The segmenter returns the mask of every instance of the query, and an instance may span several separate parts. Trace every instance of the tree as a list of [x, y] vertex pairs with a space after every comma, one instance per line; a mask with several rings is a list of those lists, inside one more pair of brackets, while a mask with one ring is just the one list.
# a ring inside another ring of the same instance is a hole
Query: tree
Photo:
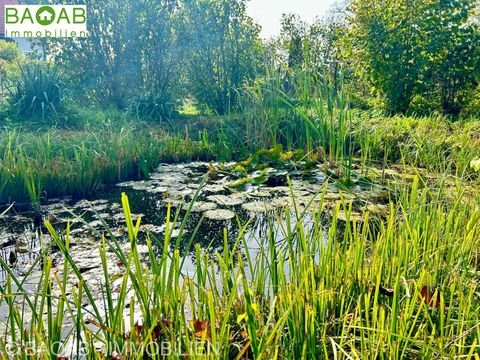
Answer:
[[385, 98], [388, 109], [394, 112], [406, 112], [418, 85], [420, 69], [424, 66], [424, 57], [422, 50], [424, 43], [423, 35], [415, 28], [419, 18], [422, 14], [422, 6], [423, 0], [387, 0], [383, 1], [367, 0], [353, 0], [349, 6], [349, 21], [350, 25], [348, 39], [351, 43], [351, 53], [347, 53], [347, 57], [352, 58], [358, 74], [363, 74], [372, 83], [374, 90], [378, 90]]
[[308, 49], [307, 49], [309, 41], [309, 25], [301, 19], [298, 15], [292, 14], [283, 14], [281, 21], [282, 28], [281, 31], [281, 37], [283, 41], [284, 47], [287, 51], [288, 57], [287, 62], [288, 68], [294, 71], [304, 68]]
[[407, 111], [413, 97], [440, 88], [444, 110], [448, 112], [458, 101], [461, 90], [471, 86], [472, 80], [470, 75], [478, 63], [478, 30], [474, 22], [470, 21], [474, 4], [469, 0], [353, 0], [349, 5], [349, 30], [345, 38], [350, 50], [346, 55], [356, 68], [357, 73], [367, 77], [374, 89], [382, 94], [390, 111], [403, 113]]
[[25, 58], [21, 52], [16, 44], [12, 42], [8, 42], [4, 40], [0, 40], [0, 104], [7, 97], [8, 93], [7, 89], [11, 82], [19, 77], [20, 73], [18, 65], [20, 63], [24, 63]]
[[243, 85], [252, 81], [256, 76], [260, 51], [259, 28], [246, 13], [246, 0], [184, 0], [181, 15], [183, 25], [181, 33], [181, 45], [185, 49], [186, 81], [192, 94], [198, 101], [219, 114], [224, 114], [237, 106], [237, 92]]
[[[317, 19], [314, 23], [310, 25], [301, 19], [298, 15], [290, 14], [284, 14], [281, 21], [282, 25], [279, 44], [281, 44], [285, 59], [285, 63], [293, 77], [296, 77], [299, 73], [303, 73], [310, 78], [321, 79], [330, 83], [337, 90], [342, 66], [338, 51], [338, 47], [340, 35], [344, 26], [342, 17], [337, 13], [331, 12], [328, 17], [321, 19]], [[287, 82], [285, 92], [291, 90]]]
[[480, 66], [480, 37], [478, 24], [474, 23], [471, 19], [474, 9], [474, 2], [467, 0], [451, 0], [449, 1], [435, 1], [431, 2], [423, 30], [429, 37], [427, 48], [429, 59], [428, 69], [430, 69], [431, 81], [427, 89], [438, 93], [444, 114], [458, 115], [463, 106], [466, 94], [474, 88], [478, 80]]
[[160, 97], [169, 99], [171, 95], [172, 80], [178, 63], [175, 29], [175, 14], [178, 9], [178, 0], [127, 0], [123, 1], [103, 0], [89, 0], [81, 2], [87, 4], [89, 37], [82, 39], [51, 39], [46, 46], [49, 54], [57, 63], [62, 65], [72, 82], [71, 87], [77, 87], [76, 95], [95, 99], [100, 105], [124, 108], [128, 105], [129, 100], [142, 93], [156, 94]]

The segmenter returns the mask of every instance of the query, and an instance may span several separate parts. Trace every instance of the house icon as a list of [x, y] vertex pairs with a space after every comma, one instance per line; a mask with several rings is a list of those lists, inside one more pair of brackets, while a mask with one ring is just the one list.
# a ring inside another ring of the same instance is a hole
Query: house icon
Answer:
[[55, 17], [55, 12], [52, 7], [48, 6], [43, 6], [38, 9], [38, 10], [36, 14], [36, 19], [39, 24], [46, 26], [46, 25], [50, 25], [54, 21]]
[[53, 15], [49, 12], [45, 10], [43, 12], [39, 14], [40, 19], [43, 21], [51, 21], [53, 17]]

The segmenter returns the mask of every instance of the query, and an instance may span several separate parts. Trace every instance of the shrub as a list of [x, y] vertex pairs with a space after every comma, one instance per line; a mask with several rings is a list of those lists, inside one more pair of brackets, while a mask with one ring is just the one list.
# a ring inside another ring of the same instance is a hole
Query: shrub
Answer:
[[44, 122], [48, 120], [57, 122], [60, 118], [59, 114], [62, 109], [62, 96], [60, 76], [57, 67], [49, 65], [43, 66], [39, 64], [28, 64], [20, 67], [20, 77], [13, 88], [10, 101], [17, 115], [24, 119], [40, 119]]
[[480, 84], [477, 88], [471, 91], [466, 100], [466, 103], [464, 108], [462, 109], [461, 116], [462, 117], [466, 118], [471, 117], [480, 117]]
[[128, 110], [129, 114], [143, 120], [152, 121], [163, 121], [171, 119], [176, 114], [175, 105], [171, 100], [169, 94], [162, 94], [144, 93], [146, 94], [141, 94], [134, 97], [129, 101], [129, 106]]
[[22, 54], [18, 47], [16, 43], [9, 42], [4, 40], [0, 40], [0, 59], [9, 62], [13, 62], [18, 59], [22, 57]]

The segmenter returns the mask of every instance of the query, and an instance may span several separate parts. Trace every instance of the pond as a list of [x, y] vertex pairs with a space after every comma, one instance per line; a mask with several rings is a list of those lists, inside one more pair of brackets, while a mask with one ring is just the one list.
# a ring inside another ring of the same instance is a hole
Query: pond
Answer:
[[[50, 221], [61, 234], [69, 223], [72, 249], [99, 247], [100, 241], [99, 234], [113, 235], [120, 240], [126, 238], [126, 228], [120, 193], [125, 192], [128, 196], [134, 220], [141, 216], [140, 241], [148, 234], [161, 249], [166, 228], [167, 207], [171, 207], [171, 222], [176, 222], [169, 235], [174, 239], [179, 235], [181, 222], [195, 196], [196, 198], [183, 231], [180, 250], [189, 251], [193, 261], [195, 251], [193, 246], [187, 249], [187, 245], [192, 239], [194, 244], [199, 243], [212, 254], [223, 249], [226, 237], [230, 246], [237, 240], [241, 228], [248, 223], [244, 236], [250, 249], [255, 250], [267, 231], [267, 214], [277, 214], [276, 220], [285, 219], [283, 210], [288, 207], [293, 216], [291, 221], [295, 221], [295, 211], [302, 214], [303, 223], [308, 226], [319, 211], [323, 212], [322, 221], [328, 224], [330, 214], [337, 204], [353, 202], [352, 221], [361, 221], [361, 210], [383, 211], [388, 200], [388, 193], [383, 185], [364, 182], [350, 188], [348, 192], [343, 192], [331, 181], [327, 184], [329, 177], [320, 165], [305, 171], [289, 169], [258, 171], [248, 174], [249, 184], [238, 186], [241, 181], [234, 175], [235, 163], [221, 164], [195, 163], [185, 164], [161, 164], [148, 180], [120, 183], [95, 198], [74, 201], [70, 198], [54, 199], [43, 207], [44, 218]], [[0, 219], [0, 257], [20, 275], [34, 262], [42, 247], [50, 242], [50, 237], [43, 227], [36, 227], [32, 215], [11, 213]], [[346, 222], [342, 206], [337, 217]], [[0, 284], [5, 281], [5, 271], [1, 271]], [[275, 238], [281, 242], [281, 233]], [[101, 265], [90, 264], [91, 269]], [[326, 184], [326, 191], [321, 199]]]
[[[78, 268], [87, 286], [98, 292], [94, 295], [100, 304], [105, 281], [99, 254], [102, 236], [109, 240], [113, 237], [122, 244], [122, 250], [127, 254], [130, 250], [124, 214], [121, 204], [122, 192], [127, 194], [133, 219], [141, 218], [138, 241], [140, 254], [144, 262], [148, 264], [148, 251], [145, 241], [146, 236], [150, 237], [156, 251], [161, 252], [167, 228], [166, 219], [170, 212], [170, 234], [172, 248], [178, 239], [178, 247], [185, 260], [183, 268], [184, 276], [192, 276], [195, 271], [195, 245], [199, 243], [215, 262], [215, 252], [222, 252], [225, 244], [244, 253], [247, 246], [250, 257], [254, 259], [271, 235], [280, 248], [288, 233], [287, 228], [302, 225], [307, 235], [316, 220], [326, 229], [324, 236], [328, 236], [328, 230], [335, 207], [339, 223], [361, 222], [363, 210], [380, 215], [386, 212], [389, 195], [386, 186], [369, 180], [358, 175], [347, 190], [336, 181], [334, 171], [321, 164], [302, 169], [299, 165], [276, 169], [268, 167], [239, 174], [237, 163], [220, 164], [195, 162], [186, 164], [161, 164], [148, 180], [123, 182], [91, 198], [76, 200], [70, 198], [54, 199], [43, 205], [43, 216], [62, 237], [68, 225], [70, 230], [70, 255]], [[51, 274], [62, 274], [64, 257], [53, 242], [45, 226], [36, 226], [33, 214], [10, 212], [0, 220], [0, 255], [4, 265], [0, 274], [0, 285], [5, 286], [7, 269], [24, 282], [23, 287], [28, 296], [37, 292], [44, 264], [40, 255], [44, 250], [53, 259]], [[125, 269], [113, 252], [107, 251], [107, 266], [113, 289], [120, 288]], [[69, 274], [69, 288], [78, 287], [78, 278]], [[0, 313], [7, 314], [4, 301], [0, 307]], [[53, 294], [59, 297], [60, 291], [53, 286]], [[181, 224], [190, 209], [181, 234]], [[90, 305], [85, 304], [86, 313], [92, 310]], [[71, 319], [66, 321], [66, 326], [74, 323]], [[351, 214], [344, 210], [352, 206]], [[126, 308], [125, 317], [131, 316]], [[342, 232], [341, 225], [336, 231]]]

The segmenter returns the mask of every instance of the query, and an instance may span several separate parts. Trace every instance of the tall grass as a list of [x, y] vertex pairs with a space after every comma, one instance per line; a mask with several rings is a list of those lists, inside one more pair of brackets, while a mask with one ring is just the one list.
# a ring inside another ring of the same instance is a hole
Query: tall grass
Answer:
[[161, 162], [182, 161], [197, 159], [209, 160], [211, 153], [200, 144], [185, 138], [171, 136], [159, 129], [137, 129], [132, 125], [117, 129], [113, 127], [95, 131], [58, 131], [52, 130], [42, 133], [21, 132], [16, 130], [6, 130], [0, 134], [0, 203], [28, 201], [38, 206], [42, 198], [66, 195], [83, 196], [96, 190], [101, 186], [132, 178], [143, 178]]
[[[122, 200], [128, 232], [129, 251], [122, 251], [119, 240], [106, 230], [96, 254], [102, 265], [104, 287], [100, 294], [79, 271], [69, 252], [69, 230], [62, 236], [47, 222], [47, 226], [64, 259], [61, 272], [56, 275], [51, 269], [48, 253], [43, 254], [43, 272], [33, 295], [24, 289], [24, 281], [17, 277], [2, 263], [9, 275], [0, 292], [8, 310], [0, 345], [0, 353], [7, 354], [9, 342], [18, 344], [18, 358], [25, 358], [27, 341], [34, 353], [43, 348], [42, 358], [55, 358], [59, 338], [62, 345], [73, 338], [78, 347], [89, 353], [89, 358], [143, 358], [147, 352], [160, 359], [159, 346], [169, 346], [168, 358], [253, 358], [257, 359], [354, 358], [478, 358], [480, 339], [480, 305], [478, 285], [478, 257], [480, 222], [479, 197], [466, 196], [460, 188], [454, 189], [455, 201], [446, 201], [443, 195], [445, 189], [420, 188], [418, 178], [412, 185], [401, 189], [398, 205], [391, 203], [385, 220], [375, 219], [366, 211], [362, 221], [338, 221], [338, 212], [344, 211], [348, 220], [352, 207], [344, 201], [334, 208], [333, 217], [326, 227], [321, 210], [308, 224], [302, 213], [293, 209], [270, 215], [267, 232], [257, 238], [259, 250], [248, 249], [246, 236], [249, 222], [242, 225], [238, 236], [229, 247], [226, 237], [224, 249], [212, 255], [198, 245], [180, 250], [181, 243], [193, 244], [196, 236], [173, 243], [169, 231], [176, 225], [170, 221], [170, 209], [166, 221], [166, 233], [160, 254], [154, 250], [155, 238], [146, 239], [148, 263], [142, 262], [139, 255], [137, 234], [140, 223], [132, 221], [126, 196]], [[125, 268], [119, 290], [112, 291], [107, 252]], [[195, 268], [188, 273], [184, 267], [186, 254], [194, 252]], [[143, 322], [136, 324], [133, 316], [123, 316], [124, 307], [140, 313]], [[65, 281], [68, 273], [77, 279], [78, 287], [69, 288]], [[74, 327], [61, 326], [64, 315], [76, 319]], [[30, 320], [23, 315], [26, 308], [33, 314]]]
[[337, 161], [349, 156], [349, 146], [350, 124], [348, 100], [346, 94], [343, 90], [342, 80], [336, 87], [326, 79], [312, 75], [310, 71], [298, 69], [293, 70], [281, 65], [275, 65], [274, 61], [272, 65], [266, 66], [264, 75], [254, 85], [244, 88], [240, 95], [242, 120], [243, 127], [239, 132], [245, 136], [239, 141], [253, 150], [259, 147], [268, 148], [281, 144], [290, 149], [304, 148], [311, 155], [319, 149], [332, 161]]
[[433, 172], [455, 174], [461, 177], [472, 177], [473, 171], [469, 165], [471, 161], [480, 157], [480, 140], [478, 135], [480, 131], [478, 121], [474, 121], [452, 123], [441, 117], [419, 118], [401, 116], [389, 117], [361, 112], [353, 115], [354, 122], [352, 137], [362, 158], [371, 161], [380, 161], [385, 164], [399, 162], [418, 167], [423, 167]]

